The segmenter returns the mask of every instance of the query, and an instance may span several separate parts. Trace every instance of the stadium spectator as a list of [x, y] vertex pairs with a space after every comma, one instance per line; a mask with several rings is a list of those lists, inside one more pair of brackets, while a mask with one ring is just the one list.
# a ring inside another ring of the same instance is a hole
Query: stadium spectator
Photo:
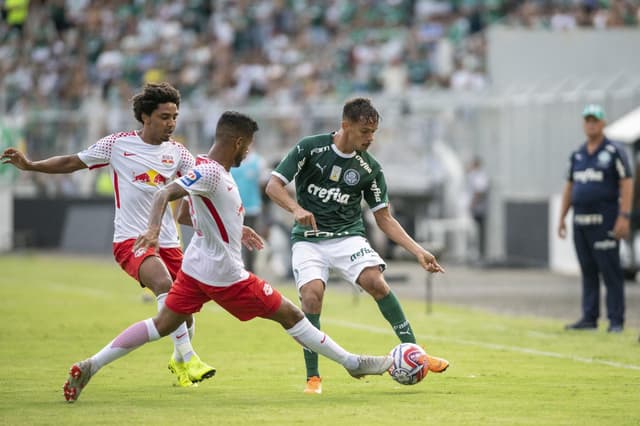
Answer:
[[477, 70], [477, 65], [472, 63], [468, 64], [462, 64], [457, 62], [455, 71], [452, 73], [450, 81], [450, 88], [457, 91], [481, 91], [487, 87], [487, 83], [483, 74]]
[[[84, 91], [110, 97], [111, 81], [118, 77], [134, 88], [153, 80], [149, 77], [162, 71], [161, 79], [172, 79], [187, 99], [216, 95], [239, 103], [268, 95], [270, 68], [281, 67], [291, 88], [313, 86], [313, 96], [329, 94], [336, 90], [378, 90], [382, 88], [380, 72], [400, 63], [406, 33], [423, 23], [412, 23], [411, 1], [352, 4], [345, 1], [304, 3], [296, 2], [292, 8], [285, 1], [219, 2], [214, 9], [208, 1], [174, 2], [165, 1], [138, 3], [104, 1], [68, 2], [58, 0], [46, 6], [39, 2], [33, 3], [21, 37], [6, 32], [1, 41], [9, 45], [18, 44], [11, 61], [4, 62], [7, 70], [24, 59], [27, 70], [21, 74], [33, 87], [41, 77], [70, 63], [79, 64], [85, 74]], [[9, 80], [7, 85], [12, 94], [7, 103], [13, 108], [23, 96], [30, 105], [34, 97], [29, 87]], [[45, 103], [50, 106], [72, 107], [66, 102], [64, 85], [59, 82], [45, 95]], [[422, 40], [413, 63], [423, 62], [431, 69], [430, 43], [438, 40]], [[33, 46], [47, 52], [48, 70], [40, 68], [31, 56]], [[446, 21], [448, 9], [422, 13], [423, 20]], [[436, 37], [446, 37], [444, 27], [438, 23], [440, 30]], [[401, 71], [396, 79], [406, 80]], [[56, 46], [54, 55], [47, 46]], [[403, 81], [394, 81], [394, 85], [403, 85]], [[459, 50], [465, 45], [457, 43]]]
[[[558, 0], [547, 3], [530, 1], [522, 2], [465, 3], [413, 0], [352, 2], [339, 0], [329, 2], [269, 0], [246, 2], [196, 0], [184, 1], [125, 2], [120, 0], [44, 1], [11, 0], [4, 3], [5, 20], [0, 23], [0, 59], [0, 77], [5, 76], [6, 106], [10, 113], [23, 106], [29, 109], [38, 102], [49, 108], [74, 108], [74, 100], [65, 96], [70, 86], [84, 93], [102, 93], [103, 97], [117, 97], [124, 92], [111, 88], [113, 78], [123, 79], [132, 91], [147, 82], [171, 80], [189, 101], [215, 96], [230, 102], [240, 103], [269, 96], [270, 76], [277, 75], [293, 90], [314, 97], [352, 92], [357, 90], [394, 92], [406, 84], [446, 88], [455, 69], [454, 60], [462, 58], [475, 64], [473, 69], [487, 80], [484, 48], [477, 49], [486, 27], [496, 23], [526, 27], [571, 30], [577, 26], [607, 28], [639, 25], [640, 3], [636, 0], [615, 0], [607, 6], [588, 0], [569, 8]], [[85, 74], [72, 86], [65, 70], [71, 63]], [[18, 63], [20, 72], [13, 75]]]
[[577, 25], [576, 20], [576, 15], [570, 11], [568, 7], [557, 7], [550, 19], [550, 28], [555, 31], [570, 31], [575, 29]]
[[[547, 2], [435, 2], [428, 0], [361, 1], [263, 0], [251, 2], [198, 0], [181, 1], [65, 0], [31, 0], [21, 32], [9, 26], [6, 12], [0, 23], [0, 111], [14, 123], [42, 122], [35, 110], [62, 120], [73, 114], [80, 132], [85, 114], [102, 107], [122, 108], [140, 87], [149, 82], [171, 81], [181, 92], [184, 100], [191, 106], [202, 109], [215, 102], [225, 105], [251, 104], [264, 100], [271, 104], [289, 106], [347, 97], [355, 91], [380, 92], [396, 98], [403, 90], [480, 90], [491, 85], [487, 72], [487, 43], [484, 30], [491, 26], [502, 25], [550, 29], [556, 10], [563, 10], [564, 20], [575, 20], [575, 26], [606, 29], [620, 26], [637, 27], [640, 15], [640, 0], [618, 0], [608, 3], [585, 0], [568, 9], [558, 0]], [[94, 120], [117, 122], [118, 129], [124, 125], [116, 112]], [[93, 123], [89, 129], [114, 127], [113, 123]]]
[[489, 179], [487, 174], [482, 164], [482, 159], [476, 156], [472, 160], [469, 165], [467, 172], [467, 184], [469, 195], [469, 211], [476, 225], [478, 236], [478, 245], [479, 259], [484, 261], [486, 249], [486, 220], [488, 211]]
[[133, 250], [147, 251], [158, 244], [159, 236], [166, 224], [162, 219], [169, 201], [189, 196], [189, 208], [183, 208], [180, 215], [187, 214], [196, 231], [186, 251], [183, 265], [170, 291], [165, 304], [157, 316], [133, 324], [92, 357], [74, 364], [64, 385], [64, 397], [69, 402], [75, 402], [90, 379], [104, 366], [149, 342], [157, 340], [173, 331], [189, 317], [200, 310], [205, 302], [213, 300], [241, 321], [262, 317], [279, 323], [294, 340], [303, 346], [314, 350], [343, 365], [350, 375], [358, 379], [366, 375], [383, 374], [391, 365], [391, 356], [359, 356], [348, 352], [310, 323], [299, 308], [262, 279], [244, 269], [241, 257], [241, 244], [247, 245], [253, 249], [262, 249], [263, 241], [255, 231], [243, 225], [243, 204], [237, 187], [229, 171], [231, 167], [238, 167], [245, 157], [258, 129], [257, 122], [245, 115], [230, 111], [223, 113], [217, 124], [215, 142], [207, 156], [200, 156], [193, 170], [155, 193], [148, 217], [148, 227], [136, 241]]
[[[194, 158], [182, 145], [170, 139], [176, 124], [180, 99], [180, 93], [168, 83], [146, 85], [144, 90], [133, 98], [133, 109], [135, 117], [142, 125], [142, 130], [114, 133], [103, 138], [83, 151], [76, 154], [57, 156], [38, 161], [31, 161], [21, 152], [13, 148], [6, 149], [0, 158], [5, 163], [10, 163], [19, 169], [50, 174], [64, 174], [87, 168], [94, 169], [110, 165], [113, 171], [115, 210], [113, 249], [116, 262], [143, 287], [149, 288], [156, 295], [158, 310], [162, 309], [172, 282], [180, 268], [183, 256], [175, 223], [171, 211], [166, 212], [162, 219], [164, 226], [157, 245], [143, 250], [132, 251], [135, 240], [146, 228], [146, 214], [151, 207], [152, 195], [173, 178], [187, 173], [194, 166]], [[169, 363], [169, 368], [177, 377], [179, 385], [186, 387], [214, 375], [216, 370], [200, 360], [189, 342], [195, 330], [194, 319], [188, 315], [173, 334], [174, 352]]]
[[[379, 123], [379, 114], [368, 99], [356, 98], [344, 104], [341, 126], [338, 131], [304, 138], [290, 150], [273, 172], [266, 188], [267, 195], [278, 205], [292, 214], [295, 221], [292, 231], [292, 265], [303, 311], [312, 324], [319, 329], [323, 297], [329, 276], [329, 268], [334, 269], [359, 290], [364, 290], [374, 298], [381, 312], [401, 341], [415, 343], [415, 336], [398, 300], [381, 274], [387, 265], [367, 241], [361, 204], [363, 198], [370, 207], [379, 228], [393, 241], [414, 255], [422, 267], [429, 272], [445, 272], [433, 255], [415, 242], [390, 213], [386, 182], [380, 165], [367, 151], [371, 145]], [[307, 376], [306, 393], [322, 393], [317, 353], [305, 348], [304, 354]], [[430, 371], [441, 372], [447, 368], [448, 361], [437, 359], [429, 365]], [[289, 194], [285, 186], [295, 179], [296, 200]]]
[[590, 104], [583, 109], [584, 131], [588, 140], [571, 154], [567, 179], [562, 196], [558, 234], [561, 239], [566, 237], [565, 215], [573, 207], [573, 233], [575, 247], [582, 274], [582, 317], [576, 322], [566, 326], [566, 330], [588, 330], [597, 329], [597, 324], [600, 314], [600, 275], [602, 276], [606, 289], [606, 302], [609, 325], [607, 331], [611, 333], [623, 332], [625, 307], [624, 286], [624, 276], [620, 261], [619, 240], [628, 237], [630, 229], [630, 218], [633, 188], [630, 166], [624, 149], [608, 140], [603, 133], [605, 122], [604, 110], [598, 105]]
[[22, 33], [24, 25], [27, 19], [29, 11], [29, 0], [4, 0], [3, 5], [4, 10], [2, 14], [6, 16], [6, 20], [11, 30], [15, 30], [18, 34]]

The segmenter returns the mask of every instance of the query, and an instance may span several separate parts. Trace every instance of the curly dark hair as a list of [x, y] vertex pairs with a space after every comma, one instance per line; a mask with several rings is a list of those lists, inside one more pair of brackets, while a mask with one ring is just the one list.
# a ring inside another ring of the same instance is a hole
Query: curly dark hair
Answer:
[[147, 83], [144, 87], [142, 92], [135, 95], [132, 99], [133, 109], [136, 120], [143, 124], [142, 115], [143, 114], [151, 115], [158, 106], [159, 104], [168, 103], [174, 103], [179, 109], [180, 101], [180, 92], [170, 84], [166, 82], [161, 83]]
[[370, 124], [376, 124], [380, 121], [380, 116], [377, 110], [373, 106], [370, 99], [364, 98], [355, 98], [346, 102], [343, 108], [343, 112], [342, 117], [344, 120], [348, 120], [355, 123], [356, 122], [363, 121]]

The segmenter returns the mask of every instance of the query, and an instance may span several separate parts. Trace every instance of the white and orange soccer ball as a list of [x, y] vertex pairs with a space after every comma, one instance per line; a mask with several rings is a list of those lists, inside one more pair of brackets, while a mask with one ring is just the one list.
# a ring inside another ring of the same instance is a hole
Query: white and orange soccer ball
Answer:
[[393, 361], [391, 366], [388, 371], [392, 378], [397, 382], [404, 385], [413, 385], [423, 380], [429, 371], [428, 366], [427, 353], [419, 346], [412, 343], [401, 343], [391, 351], [390, 355]]

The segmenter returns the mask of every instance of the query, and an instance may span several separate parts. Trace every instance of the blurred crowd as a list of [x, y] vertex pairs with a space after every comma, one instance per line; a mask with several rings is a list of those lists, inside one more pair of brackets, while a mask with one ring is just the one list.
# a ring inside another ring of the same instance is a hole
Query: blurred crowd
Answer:
[[179, 88], [185, 99], [193, 103], [215, 97], [228, 105], [238, 105], [265, 97], [284, 103], [350, 93], [355, 91], [399, 93], [413, 87], [433, 87], [455, 90], [481, 90], [487, 86], [485, 28], [496, 23], [513, 26], [568, 31], [581, 27], [606, 28], [636, 26], [640, 20], [640, 0], [341, 0], [0, 0], [2, 19], [0, 23], [0, 97], [5, 112], [14, 113], [36, 109], [76, 109], [88, 95], [99, 95], [106, 102], [126, 102], [144, 82], [167, 80]]

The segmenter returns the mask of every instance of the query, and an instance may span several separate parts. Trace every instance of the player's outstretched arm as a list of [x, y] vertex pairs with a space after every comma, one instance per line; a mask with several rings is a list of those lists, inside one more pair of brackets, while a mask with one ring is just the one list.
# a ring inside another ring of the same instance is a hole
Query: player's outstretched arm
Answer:
[[133, 251], [134, 252], [141, 248], [144, 249], [151, 247], [158, 247], [158, 239], [162, 222], [162, 218], [169, 202], [179, 199], [187, 195], [187, 191], [182, 187], [176, 183], [172, 182], [154, 194], [151, 209], [149, 215], [147, 230], [139, 236], [134, 244]]
[[391, 214], [388, 207], [377, 210], [374, 214], [377, 226], [393, 241], [415, 256], [417, 260], [423, 268], [429, 272], [445, 272], [444, 268], [438, 264], [435, 256], [418, 244], [404, 229]]
[[25, 154], [14, 148], [9, 148], [5, 150], [0, 158], [3, 164], [11, 164], [19, 169], [27, 171], [33, 171], [52, 174], [62, 174], [71, 173], [77, 170], [87, 168], [87, 165], [81, 161], [77, 155], [54, 156], [40, 161], [32, 161], [27, 158]]

